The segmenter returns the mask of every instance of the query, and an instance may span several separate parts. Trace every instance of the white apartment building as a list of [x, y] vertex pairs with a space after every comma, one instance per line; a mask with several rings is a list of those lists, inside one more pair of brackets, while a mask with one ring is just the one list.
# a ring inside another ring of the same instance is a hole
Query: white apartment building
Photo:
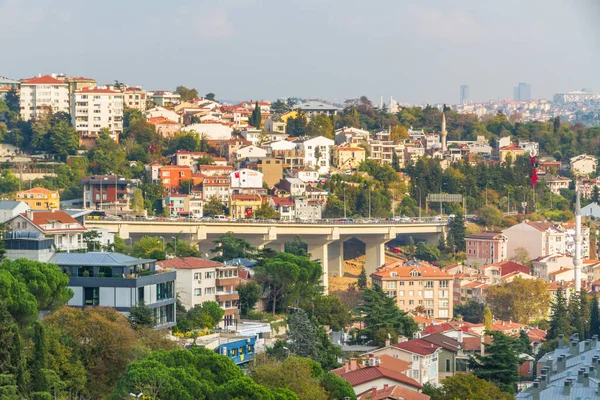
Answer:
[[69, 88], [67, 83], [59, 80], [49, 75], [45, 75], [34, 78], [25, 80], [21, 82], [20, 97], [20, 110], [21, 118], [25, 121], [37, 118], [51, 110], [53, 113], [60, 112], [70, 113], [69, 104]]
[[231, 189], [251, 188], [263, 188], [263, 175], [260, 171], [244, 168], [239, 170], [231, 172], [230, 175]]
[[240, 282], [237, 266], [228, 266], [209, 260], [193, 257], [185, 257], [159, 261], [155, 265], [164, 268], [175, 268], [177, 273], [176, 284], [177, 295], [184, 307], [188, 310], [207, 301], [216, 301], [226, 313], [220, 327], [224, 328], [233, 326], [238, 313], [239, 297], [238, 293], [235, 289]]
[[124, 97], [124, 105], [128, 107], [133, 109], [137, 109], [143, 112], [146, 110], [147, 97], [147, 93], [139, 87], [129, 87], [123, 91]]
[[75, 92], [72, 97], [71, 108], [72, 123], [80, 137], [96, 137], [100, 134], [100, 130], [105, 128], [109, 130], [111, 138], [118, 142], [119, 136], [122, 132], [123, 128], [123, 93], [105, 88], [97, 87], [95, 88], [86, 88]]
[[556, 253], [560, 253], [564, 254], [566, 250], [566, 236], [565, 231], [560, 225], [547, 222], [537, 222], [525, 221], [502, 231], [508, 240], [508, 257], [509, 259], [515, 255], [515, 250], [519, 248], [523, 248], [527, 251], [530, 258], [532, 259]]
[[332, 148], [335, 142], [332, 140], [322, 136], [311, 138], [301, 138], [294, 141], [297, 150], [304, 152], [304, 165], [308, 167], [311, 166], [318, 170], [319, 174], [323, 175], [328, 173], [330, 169], [330, 164]]

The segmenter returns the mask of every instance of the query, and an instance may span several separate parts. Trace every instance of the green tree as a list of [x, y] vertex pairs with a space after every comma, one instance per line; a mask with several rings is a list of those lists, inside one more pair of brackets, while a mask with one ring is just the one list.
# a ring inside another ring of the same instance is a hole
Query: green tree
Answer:
[[322, 374], [320, 385], [324, 388], [328, 395], [330, 399], [346, 399], [355, 400], [356, 396], [353, 389], [351, 384], [344, 379], [330, 372]]
[[79, 137], [75, 129], [71, 126], [69, 122], [64, 121], [60, 121], [50, 129], [50, 140], [52, 148], [52, 152], [58, 156], [61, 161], [65, 161], [68, 155], [73, 155], [79, 147]]
[[290, 109], [286, 103], [280, 99], [277, 99], [276, 101], [271, 104], [271, 112], [275, 114], [283, 114], [289, 111], [290, 111]]
[[203, 207], [203, 215], [207, 217], [213, 217], [217, 215], [222, 215], [224, 211], [224, 205], [220, 199], [215, 196], [209, 198], [208, 202], [205, 203]]
[[485, 305], [473, 299], [468, 299], [465, 303], [454, 305], [454, 315], [461, 315], [464, 321], [472, 323], [482, 323], [484, 319], [484, 313]]
[[311, 311], [319, 326], [326, 325], [337, 331], [342, 330], [350, 321], [351, 317], [349, 309], [342, 303], [339, 296], [332, 294], [330, 295], [323, 295], [315, 297], [309, 302], [303, 304], [303, 308], [310, 313]]
[[86, 243], [87, 249], [89, 251], [97, 251], [101, 250], [101, 244], [99, 240], [100, 239], [102, 235], [97, 230], [93, 230], [91, 229], [83, 233], [83, 242]]
[[4, 100], [9, 110], [13, 112], [18, 113], [20, 112], [20, 97], [18, 93], [15, 89], [11, 89], [11, 90], [7, 92], [4, 98]]
[[484, 323], [485, 329], [486, 331], [490, 331], [492, 330], [493, 318], [492, 313], [489, 307], [485, 307], [484, 312]]
[[480, 208], [478, 212], [478, 219], [479, 223], [485, 226], [490, 226], [497, 227], [502, 226], [503, 222], [503, 216], [502, 212], [492, 205], [488, 205]]
[[294, 118], [291, 117], [287, 119], [286, 124], [286, 133], [292, 137], [298, 137], [305, 136], [308, 122], [308, 120], [305, 114], [301, 112], [298, 112], [297, 116]]
[[10, 271], [0, 269], [0, 298], [4, 301], [9, 312], [20, 327], [24, 327], [35, 321], [38, 315], [38, 304], [36, 299], [27, 288], [25, 284], [12, 275]]
[[477, 354], [469, 360], [469, 367], [475, 376], [481, 379], [484, 379], [497, 385], [503, 392], [514, 393], [513, 385], [518, 379], [518, 370], [519, 360], [517, 355], [514, 350], [513, 343], [514, 339], [511, 338], [499, 331], [493, 331], [491, 334], [493, 340], [491, 344], [485, 344], [485, 355], [481, 355]]
[[143, 326], [150, 327], [154, 326], [154, 314], [152, 309], [145, 305], [145, 304], [142, 300], [140, 303], [134, 306], [129, 309], [127, 318], [133, 328], [136, 329], [142, 328]]
[[[140, 258], [153, 258], [153, 256], [160, 255], [165, 252], [165, 244], [163, 240], [158, 237], [148, 236], [144, 236], [138, 241], [133, 245], [132, 256]], [[160, 259], [165, 259], [165, 257], [160, 257]]]
[[284, 244], [284, 248], [285, 252], [294, 255], [304, 257], [309, 257], [308, 251], [308, 247], [307, 243], [303, 241], [298, 234], [293, 240]]
[[533, 351], [529, 337], [524, 330], [520, 330], [518, 339], [513, 347], [517, 356], [523, 353], [528, 354], [534, 356]]
[[269, 204], [266, 203], [262, 203], [252, 214], [254, 218], [263, 219], [278, 219], [280, 218], [280, 214], [275, 211]]
[[550, 296], [546, 288], [546, 284], [539, 279], [524, 279], [517, 277], [512, 281], [490, 286], [487, 293], [487, 303], [496, 318], [503, 320], [510, 320], [522, 323], [527, 323], [531, 320], [538, 318], [543, 318], [547, 313], [550, 302]]
[[594, 185], [592, 192], [591, 201], [597, 204], [600, 202], [600, 192], [598, 187]]
[[127, 168], [127, 154], [110, 136], [107, 130], [101, 130], [100, 135], [96, 141], [96, 147], [88, 152], [88, 156], [92, 173], [97, 174], [107, 174], [110, 172], [121, 174], [128, 173]]
[[395, 150], [392, 155], [392, 161], [391, 165], [394, 170], [398, 172], [400, 171], [400, 165], [398, 156]]
[[198, 97], [198, 91], [194, 88], [190, 89], [184, 86], [181, 85], [176, 87], [175, 92], [176, 93], [180, 95], [181, 101], [188, 101], [199, 98]]
[[320, 326], [316, 328], [317, 342], [317, 361], [322, 368], [327, 371], [331, 370], [340, 366], [338, 360], [345, 356], [341, 346], [332, 343], [327, 333], [323, 327]]
[[591, 301], [590, 322], [590, 336], [596, 335], [600, 335], [600, 316], [598, 304], [598, 299], [595, 294]]
[[[0, 300], [0, 376], [9, 375], [16, 388], [21, 392], [25, 392], [26, 380], [26, 374], [24, 358], [23, 345], [19, 330], [4, 303]], [[0, 387], [0, 398], [2, 393]]]
[[325, 138], [333, 139], [333, 134], [334, 130], [333, 125], [330, 118], [324, 115], [315, 115], [311, 120], [306, 127], [306, 134], [313, 137], [322, 136], [327, 137]]
[[357, 286], [358, 284], [359, 289], [363, 290], [367, 288], [367, 279], [366, 272], [364, 266], [361, 269], [361, 271], [358, 277]]
[[493, 400], [510, 400], [515, 398], [508, 393], [503, 392], [494, 384], [484, 379], [481, 379], [472, 374], [459, 373], [443, 380], [438, 388], [432, 387], [428, 390], [424, 389], [423, 393], [430, 395], [432, 400], [445, 400], [468, 399]]
[[329, 399], [324, 388], [320, 386], [319, 381], [322, 374], [322, 369], [319, 374], [320, 367], [314, 361], [304, 358], [291, 357], [282, 362], [267, 359], [265, 362], [255, 364], [250, 370], [249, 376], [256, 382], [273, 390], [281, 388], [286, 388], [292, 391], [297, 395], [299, 399], [324, 400]]
[[217, 302], [211, 301], [206, 301], [201, 304], [197, 304], [183, 315], [181, 319], [178, 317], [178, 327], [180, 331], [192, 330], [204, 328], [213, 329], [221, 322], [225, 311], [219, 306]]
[[453, 243], [459, 251], [465, 251], [465, 239], [466, 233], [465, 220], [463, 215], [461, 211], [458, 211], [453, 219], [449, 222], [449, 234], [451, 238]]
[[47, 392], [51, 389], [47, 378], [47, 362], [48, 356], [47, 345], [44, 326], [38, 322], [33, 323], [33, 331], [34, 351], [31, 365], [32, 387], [32, 392]]
[[258, 101], [256, 101], [251, 116], [249, 117], [248, 124], [254, 127], [259, 130], [262, 126], [262, 120], [261, 109], [258, 103]]
[[145, 203], [142, 190], [140, 188], [136, 188], [133, 192], [133, 196], [131, 206], [132, 210], [138, 215], [142, 214], [145, 208], [144, 203], [145, 205]]
[[415, 255], [416, 251], [416, 249], [414, 241], [412, 236], [409, 236], [408, 241], [407, 250], [409, 257], [413, 257]]
[[288, 319], [288, 346], [292, 354], [299, 356], [313, 359], [317, 359], [316, 333], [314, 328], [304, 310], [298, 308]]
[[393, 329], [397, 334], [411, 337], [417, 330], [417, 325], [411, 317], [397, 307], [395, 300], [387, 296], [379, 286], [375, 285], [372, 289], [365, 289], [363, 296], [363, 304], [356, 309], [362, 313], [365, 327], [361, 333], [365, 334], [369, 340], [375, 340], [375, 334], [379, 329], [384, 328]]
[[205, 155], [201, 156], [203, 157], [198, 158], [196, 162], [198, 166], [205, 165], [215, 165], [215, 161], [214, 160], [211, 156]]
[[212, 253], [216, 253], [219, 255], [213, 258], [214, 261], [222, 262], [238, 258], [250, 258], [257, 250], [244, 239], [235, 236], [233, 232], [228, 232], [224, 235], [223, 235], [213, 242], [216, 246], [210, 250]]
[[427, 261], [435, 261], [439, 260], [440, 256], [440, 251], [435, 245], [426, 243], [421, 241], [417, 246], [415, 256], [419, 259]]
[[204, 95], [206, 96], [204, 96], [206, 100], [215, 101], [215, 94], [211, 92], [208, 93]]
[[251, 309], [252, 311], [260, 299], [263, 292], [261, 286], [255, 281], [248, 281], [247, 283], [243, 283], [237, 286], [236, 289], [238, 291], [240, 307], [240, 312], [242, 316], [246, 316]]

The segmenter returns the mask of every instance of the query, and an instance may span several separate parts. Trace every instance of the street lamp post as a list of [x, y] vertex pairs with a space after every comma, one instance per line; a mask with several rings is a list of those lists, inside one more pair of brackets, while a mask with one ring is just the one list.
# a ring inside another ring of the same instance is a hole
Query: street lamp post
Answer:
[[177, 237], [172, 237], [170, 238], [174, 239], [175, 245], [174, 249], [175, 251], [175, 257], [177, 257]]
[[415, 188], [419, 189], [419, 219], [421, 219], [421, 202], [422, 196], [421, 187], [417, 186], [415, 186]]
[[164, 237], [161, 236], [159, 237], [162, 241], [162, 249], [164, 252], [165, 248], [165, 241]]
[[346, 207], [346, 197], [345, 184], [343, 188], [344, 205], [344, 218], [345, 220], [347, 216]]

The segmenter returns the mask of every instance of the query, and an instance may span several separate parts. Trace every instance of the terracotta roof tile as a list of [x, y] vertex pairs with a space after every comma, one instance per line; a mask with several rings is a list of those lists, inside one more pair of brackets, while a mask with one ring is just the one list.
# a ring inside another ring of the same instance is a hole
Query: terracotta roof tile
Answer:
[[393, 385], [386, 388], [374, 390], [372, 389], [359, 395], [358, 400], [384, 400], [391, 399], [414, 400], [429, 400], [431, 396], [397, 385]]
[[39, 84], [54, 85], [62, 85], [67, 86], [67, 83], [64, 82], [52, 77], [53, 76], [48, 75], [44, 75], [44, 76], [32, 78], [24, 80], [21, 84], [24, 85], [35, 85]]
[[442, 346], [439, 346], [421, 339], [415, 339], [404, 342], [391, 345], [396, 348], [408, 351], [415, 354], [424, 355], [429, 355], [435, 353]]
[[210, 260], [208, 260], [195, 257], [184, 257], [182, 258], [175, 258], [156, 262], [156, 265], [165, 268], [187, 269], [191, 269], [214, 268], [221, 267], [224, 265]]

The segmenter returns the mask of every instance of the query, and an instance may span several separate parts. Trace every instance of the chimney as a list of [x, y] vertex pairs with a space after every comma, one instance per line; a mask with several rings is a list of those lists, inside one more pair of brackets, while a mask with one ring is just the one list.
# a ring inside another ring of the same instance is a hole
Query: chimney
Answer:
[[384, 384], [383, 390], [387, 390], [389, 386], [388, 384]]
[[590, 350], [591, 350], [591, 341], [592, 340], [588, 339], [584, 341], [584, 352], [586, 352]]
[[590, 381], [590, 376], [589, 372], [584, 372], [583, 375], [583, 386], [585, 387], [589, 387]]
[[570, 350], [570, 357], [573, 357], [578, 355], [579, 353], [579, 343], [577, 339], [573, 339], [571, 343]]
[[564, 338], [564, 334], [559, 334], [558, 337], [558, 347], [559, 349], [564, 347], [565, 345]]
[[597, 378], [597, 371], [598, 371], [594, 365], [590, 365], [592, 366], [589, 366], [589, 376], [593, 378]]
[[542, 390], [540, 386], [540, 382], [537, 381], [537, 379], [533, 382], [532, 391], [532, 400], [540, 400], [540, 391]]
[[539, 383], [538, 383], [540, 390], [542, 390], [546, 389], [547, 385], [547, 377], [545, 373], [544, 373], [540, 375], [539, 379]]
[[566, 396], [570, 396], [571, 381], [570, 380], [566, 380], [564, 381], [563, 394]]
[[375, 398], [377, 394], [377, 388], [378, 387], [374, 386], [372, 388], [372, 397]]
[[593, 335], [591, 339], [592, 343], [592, 349], [596, 349], [598, 341], [598, 335]]
[[385, 343], [385, 347], [389, 347], [390, 345], [390, 339], [386, 339]]
[[457, 335], [457, 342], [461, 343], [462, 345], [463, 341], [463, 332], [462, 330], [458, 330]]
[[350, 363], [349, 361], [345, 361], [344, 365], [344, 369], [346, 373], [351, 371], [350, 367]]
[[563, 372], [566, 368], [566, 356], [564, 355], [560, 355], [557, 360], [557, 371], [558, 373]]
[[583, 376], [585, 372], [585, 369], [583, 368], [581, 368], [578, 370], [577, 383], [583, 383]]
[[350, 371], [353, 371], [357, 369], [357, 359], [355, 358], [350, 358]]
[[29, 220], [33, 220], [33, 210], [29, 209], [26, 212], [26, 216]]

